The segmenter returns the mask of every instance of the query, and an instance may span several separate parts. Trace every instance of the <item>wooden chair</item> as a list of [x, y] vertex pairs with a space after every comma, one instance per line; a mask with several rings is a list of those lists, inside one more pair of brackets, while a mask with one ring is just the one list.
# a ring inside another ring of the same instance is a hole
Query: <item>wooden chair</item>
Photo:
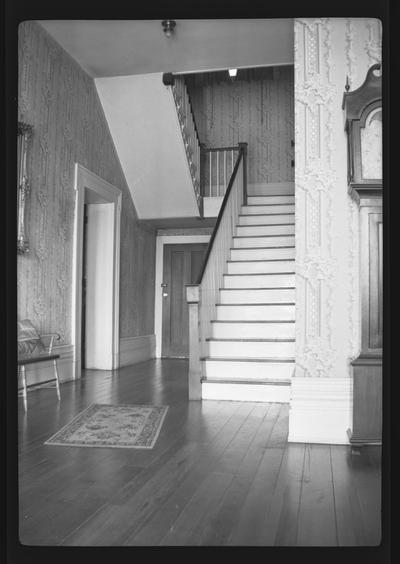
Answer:
[[53, 344], [55, 340], [60, 340], [60, 335], [57, 333], [52, 333], [40, 334], [29, 320], [18, 321], [18, 374], [21, 373], [23, 388], [22, 394], [25, 412], [27, 409], [27, 388], [26, 373], [25, 369], [26, 365], [34, 364], [47, 361], [53, 361], [55, 377], [55, 385], [59, 402], [60, 400], [60, 390], [57, 363], [60, 355], [53, 352]]

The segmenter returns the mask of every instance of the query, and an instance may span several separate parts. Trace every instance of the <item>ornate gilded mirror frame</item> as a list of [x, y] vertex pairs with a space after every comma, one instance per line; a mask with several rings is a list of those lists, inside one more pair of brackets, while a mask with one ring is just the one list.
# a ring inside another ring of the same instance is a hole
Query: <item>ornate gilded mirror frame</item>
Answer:
[[18, 121], [17, 141], [18, 140], [17, 148], [18, 152], [17, 157], [17, 254], [26, 254], [29, 250], [29, 243], [26, 236], [25, 213], [25, 203], [30, 191], [30, 186], [27, 174], [27, 155], [29, 140], [32, 133], [32, 126]]

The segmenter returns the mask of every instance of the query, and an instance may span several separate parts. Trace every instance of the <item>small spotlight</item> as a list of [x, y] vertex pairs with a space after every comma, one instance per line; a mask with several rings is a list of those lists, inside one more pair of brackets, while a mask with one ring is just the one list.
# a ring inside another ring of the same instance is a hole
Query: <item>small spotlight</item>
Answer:
[[237, 74], [237, 69], [228, 69], [229, 75], [231, 78], [235, 78]]
[[164, 20], [160, 23], [162, 23], [163, 30], [165, 34], [167, 37], [171, 37], [172, 34], [176, 25], [176, 22], [173, 20]]

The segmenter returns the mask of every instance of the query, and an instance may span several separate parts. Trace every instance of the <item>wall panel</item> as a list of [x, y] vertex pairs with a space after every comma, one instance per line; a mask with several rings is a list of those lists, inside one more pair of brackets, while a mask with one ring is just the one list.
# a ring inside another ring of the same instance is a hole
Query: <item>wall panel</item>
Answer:
[[22, 318], [28, 317], [42, 330], [60, 332], [63, 344], [71, 343], [72, 256], [74, 205], [74, 163], [79, 163], [122, 190], [120, 300], [120, 338], [152, 334], [154, 329], [155, 236], [152, 230], [139, 227], [135, 210], [92, 78], [35, 22], [23, 22], [19, 28], [19, 120], [31, 124], [33, 128], [28, 164], [31, 192], [27, 205], [27, 223], [30, 246], [29, 255], [18, 257], [18, 315]]

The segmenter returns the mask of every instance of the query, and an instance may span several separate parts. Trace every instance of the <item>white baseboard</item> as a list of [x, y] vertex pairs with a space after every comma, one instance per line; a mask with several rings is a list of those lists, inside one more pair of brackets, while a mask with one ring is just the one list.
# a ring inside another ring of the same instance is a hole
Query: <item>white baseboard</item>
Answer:
[[[71, 343], [70, 345], [62, 345], [53, 347], [53, 352], [58, 354], [61, 356], [57, 361], [58, 374], [60, 382], [70, 381], [74, 379], [74, 347]], [[45, 361], [25, 366], [25, 371], [27, 383], [27, 386], [33, 385], [52, 380], [55, 378], [53, 361]], [[20, 375], [18, 378], [18, 388], [22, 388], [22, 383]]]
[[202, 399], [238, 401], [265, 402], [288, 403], [290, 398], [290, 386], [282, 385], [268, 385], [253, 383], [245, 384], [228, 382], [230, 383], [202, 382]]
[[352, 378], [306, 378], [293, 376], [292, 381], [292, 386], [289, 416], [289, 431], [288, 442], [334, 444], [349, 444], [347, 430], [352, 427]]
[[146, 335], [135, 337], [126, 337], [120, 339], [120, 343], [119, 366], [121, 367], [126, 366], [154, 358], [156, 355], [156, 338], [154, 334], [150, 335]]

